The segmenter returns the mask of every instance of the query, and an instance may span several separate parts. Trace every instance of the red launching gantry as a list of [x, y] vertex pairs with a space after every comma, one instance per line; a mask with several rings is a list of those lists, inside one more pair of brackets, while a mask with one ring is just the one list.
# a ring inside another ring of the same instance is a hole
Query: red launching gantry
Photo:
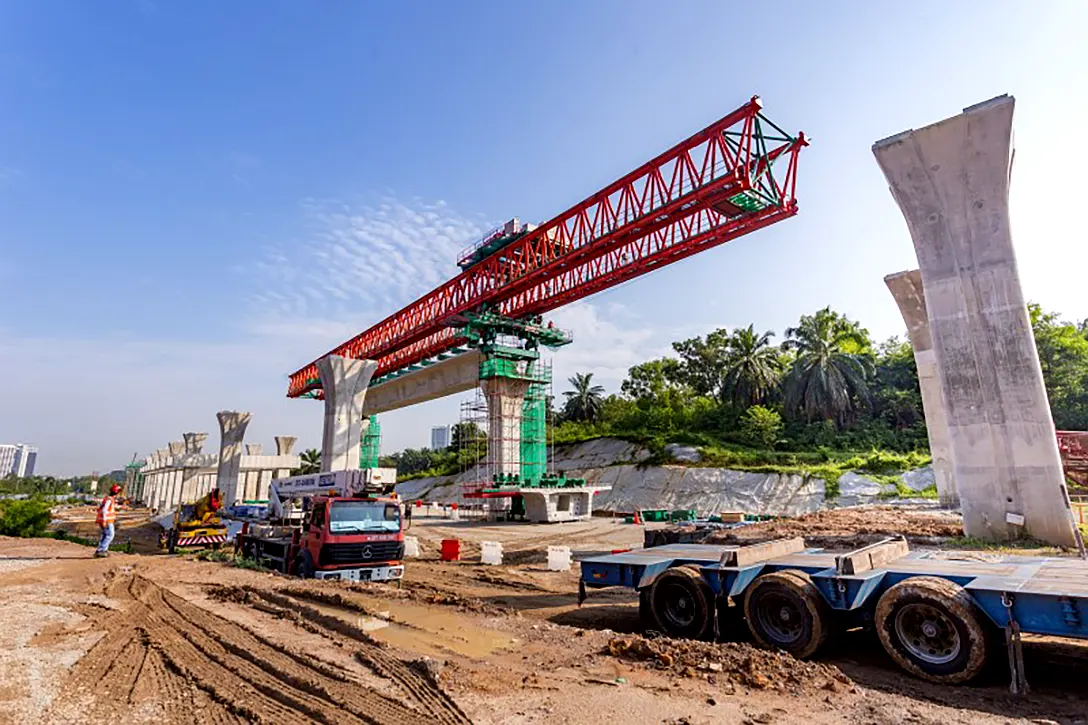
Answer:
[[[762, 102], [756, 98], [541, 226], [519, 225], [516, 220], [489, 233], [460, 256], [461, 274], [326, 354], [379, 361], [374, 379], [449, 352], [469, 341], [460, 332], [464, 314], [486, 308], [514, 320], [544, 313], [797, 214], [798, 207], [795, 195], [798, 154], [808, 143], [802, 133], [792, 137], [761, 114]], [[321, 386], [314, 362], [290, 375], [288, 397], [321, 397]]]

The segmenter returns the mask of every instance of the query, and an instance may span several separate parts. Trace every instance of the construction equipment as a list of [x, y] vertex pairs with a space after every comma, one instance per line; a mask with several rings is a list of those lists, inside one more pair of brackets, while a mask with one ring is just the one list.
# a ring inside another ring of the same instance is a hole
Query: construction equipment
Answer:
[[219, 517], [220, 501], [220, 493], [218, 489], [214, 489], [194, 503], [182, 504], [178, 506], [174, 513], [171, 527], [163, 532], [160, 538], [160, 546], [164, 546], [172, 555], [178, 547], [209, 547], [217, 549], [226, 542], [228, 533], [226, 526]]
[[289, 477], [275, 480], [270, 484], [268, 521], [264, 523], [246, 522], [235, 540], [235, 551], [275, 570], [305, 578], [336, 579], [355, 581], [384, 581], [400, 579], [403, 575], [404, 536], [402, 528], [400, 502], [392, 492], [396, 477], [396, 469], [370, 468]]
[[[761, 99], [753, 97], [749, 102], [540, 226], [512, 221], [490, 232], [458, 257], [461, 274], [326, 354], [379, 361], [371, 386], [400, 373], [464, 351], [470, 341], [464, 320], [467, 314], [490, 311], [510, 320], [523, 321], [596, 293], [795, 215], [799, 209], [795, 196], [799, 152], [808, 144], [803, 134], [791, 135], [763, 116]], [[290, 375], [288, 397], [323, 397], [315, 361]]]
[[995, 640], [1007, 644], [1014, 694], [1027, 691], [1019, 634], [1025, 633], [1088, 639], [1088, 562], [1074, 559], [1001, 555], [988, 552], [910, 551], [905, 538], [889, 538], [840, 555], [807, 547], [800, 537], [743, 546], [671, 544], [582, 560], [578, 601], [586, 599], [586, 588], [625, 586], [640, 592], [640, 613], [646, 627], [674, 637], [716, 638], [730, 622], [740, 622], [725, 615], [733, 602], [756, 642], [803, 657], [812, 656], [837, 629], [872, 625], [891, 658], [906, 671], [932, 682], [951, 684], [966, 682], [981, 672]]

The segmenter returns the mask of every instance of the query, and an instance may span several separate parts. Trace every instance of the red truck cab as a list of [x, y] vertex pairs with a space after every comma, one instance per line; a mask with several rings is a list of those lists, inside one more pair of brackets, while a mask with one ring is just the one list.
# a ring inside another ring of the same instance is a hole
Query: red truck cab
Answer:
[[312, 506], [301, 528], [293, 536], [290, 572], [306, 578], [337, 579], [353, 581], [386, 581], [399, 579], [403, 576], [404, 534], [402, 528], [400, 504], [396, 499], [384, 497], [347, 498], [331, 496], [317, 496], [311, 499]]

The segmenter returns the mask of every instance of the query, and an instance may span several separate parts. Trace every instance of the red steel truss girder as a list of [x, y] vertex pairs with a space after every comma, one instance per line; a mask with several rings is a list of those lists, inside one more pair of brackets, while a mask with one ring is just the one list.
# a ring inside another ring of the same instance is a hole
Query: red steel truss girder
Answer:
[[[554, 308], [795, 213], [797, 152], [806, 144], [802, 136], [792, 142], [783, 141], [762, 155], [753, 150], [754, 129], [761, 104], [755, 97], [749, 103], [681, 143], [413, 303], [328, 353], [355, 358], [377, 358], [380, 375], [430, 357], [464, 342], [444, 323], [453, 315], [476, 308], [483, 303], [498, 303], [504, 314], [516, 316]], [[708, 205], [750, 188], [752, 175], [763, 172], [766, 164], [789, 151], [790, 163], [782, 182], [769, 181], [784, 205], [737, 219], [734, 225]], [[320, 388], [313, 363], [291, 375], [288, 396], [295, 397]], [[723, 132], [732, 130], [736, 150], [724, 141]], [[551, 293], [559, 296], [552, 304], [546, 301]], [[659, 241], [655, 252], [652, 244], [656, 234]], [[626, 254], [627, 264], [616, 264]]]

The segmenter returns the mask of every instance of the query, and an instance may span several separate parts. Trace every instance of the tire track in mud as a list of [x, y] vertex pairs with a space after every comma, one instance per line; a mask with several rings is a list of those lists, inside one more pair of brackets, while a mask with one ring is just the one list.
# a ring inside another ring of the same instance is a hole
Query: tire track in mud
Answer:
[[[435, 682], [425, 680], [398, 659], [385, 652], [359, 660], [403, 690], [411, 704], [405, 704], [371, 689], [342, 667], [276, 643], [243, 626], [217, 616], [145, 578], [137, 575], [108, 582], [109, 594], [124, 606], [100, 618], [95, 628], [104, 635], [73, 668], [46, 721], [96, 721], [140, 714], [160, 722], [196, 722], [335, 723], [377, 725], [410, 725], [417, 723], [464, 725], [470, 722]], [[278, 613], [284, 607], [268, 605]]]
[[247, 602], [257, 599], [261, 610], [294, 620], [301, 624], [308, 624], [307, 629], [323, 634], [335, 633], [352, 640], [355, 649], [353, 656], [379, 676], [391, 680], [406, 692], [413, 702], [432, 716], [431, 722], [447, 725], [469, 725], [471, 721], [451, 698], [445, 693], [434, 679], [418, 671], [388, 652], [385, 647], [361, 629], [338, 617], [326, 614], [301, 601], [289, 589], [273, 591], [243, 586]]

